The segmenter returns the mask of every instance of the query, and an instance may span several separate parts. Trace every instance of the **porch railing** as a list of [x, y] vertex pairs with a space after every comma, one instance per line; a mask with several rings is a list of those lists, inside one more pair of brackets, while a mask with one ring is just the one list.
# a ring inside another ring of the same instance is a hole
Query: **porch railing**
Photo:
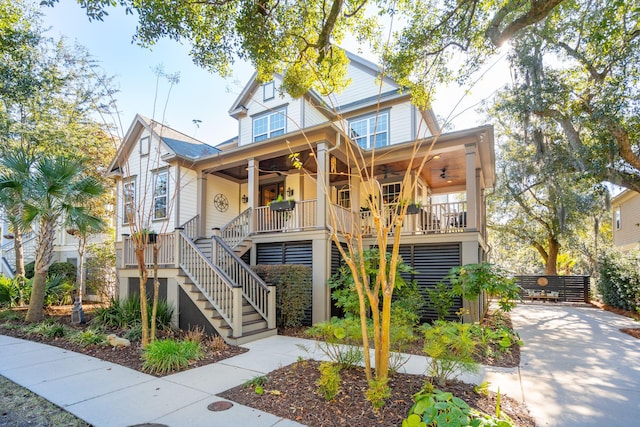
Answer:
[[[405, 215], [401, 231], [404, 234], [422, 234], [462, 232], [466, 227], [466, 202], [461, 202], [441, 203], [428, 205], [420, 208], [418, 213], [413, 215]], [[375, 232], [373, 216], [370, 211], [365, 211], [360, 213], [360, 223], [363, 235], [371, 235]], [[396, 206], [384, 206], [382, 215], [387, 225], [390, 225], [394, 219]]]
[[214, 236], [212, 242], [215, 246], [214, 253], [217, 259], [215, 263], [226, 275], [234, 285], [242, 288], [242, 293], [244, 297], [254, 308], [267, 323], [269, 328], [275, 328], [275, 292], [272, 292], [267, 285], [246, 263], [242, 261], [224, 241], [221, 237]]
[[317, 203], [315, 199], [296, 202], [293, 210], [280, 212], [274, 211], [268, 206], [255, 207], [256, 233], [291, 231], [297, 231], [317, 227], [316, 212], [316, 207]]
[[357, 222], [358, 214], [349, 209], [336, 204], [331, 204], [332, 213], [331, 214], [335, 221], [335, 225], [330, 217], [329, 219], [329, 225], [334, 226], [336, 232], [347, 234], [353, 233], [356, 228], [355, 225]]
[[[156, 236], [158, 248], [158, 265], [175, 265], [175, 233], [164, 233]], [[132, 236], [125, 236], [123, 240], [123, 257], [125, 266], [129, 267], [133, 266], [137, 266], [137, 262], [134, 243]], [[147, 244], [144, 250], [145, 265], [149, 266], [153, 265], [153, 244]]]
[[234, 285], [224, 272], [212, 263], [200, 250], [184, 231], [179, 231], [179, 252], [180, 266], [194, 284], [213, 306], [221, 317], [230, 325], [233, 331], [233, 336], [242, 336], [242, 288], [238, 285]]
[[[34, 260], [35, 260], [36, 243], [36, 235], [33, 231], [23, 234], [22, 238], [23, 252], [24, 263], [26, 264]], [[0, 253], [5, 259], [7, 264], [15, 271], [16, 261], [16, 256], [14, 242], [10, 241], [0, 247]]]
[[222, 239], [229, 247], [233, 249], [245, 240], [250, 234], [250, 225], [252, 209], [248, 208], [230, 222], [220, 229], [220, 235]]
[[199, 215], [196, 215], [181, 226], [184, 230], [185, 234], [192, 240], [196, 240], [199, 236], [198, 235], [198, 229]]

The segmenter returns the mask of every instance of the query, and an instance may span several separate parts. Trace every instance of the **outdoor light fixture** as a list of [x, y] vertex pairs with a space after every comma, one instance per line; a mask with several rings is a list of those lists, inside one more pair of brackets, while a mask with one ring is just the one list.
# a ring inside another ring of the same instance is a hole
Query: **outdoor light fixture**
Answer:
[[292, 197], [294, 195], [294, 191], [291, 187], [287, 188], [286, 193], [287, 197]]
[[248, 196], [246, 195], [242, 195], [241, 199], [244, 204], [248, 203]]

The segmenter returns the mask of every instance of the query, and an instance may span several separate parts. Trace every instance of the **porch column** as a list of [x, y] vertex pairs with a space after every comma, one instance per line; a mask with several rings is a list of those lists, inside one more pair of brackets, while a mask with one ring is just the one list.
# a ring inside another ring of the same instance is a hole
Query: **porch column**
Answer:
[[316, 227], [324, 229], [327, 227], [327, 211], [329, 204], [328, 195], [324, 193], [329, 191], [329, 156], [326, 142], [322, 142], [317, 145], [316, 161], [317, 159], [317, 188]]
[[248, 204], [252, 211], [251, 217], [249, 223], [249, 233], [253, 233], [256, 229], [255, 222], [256, 215], [255, 214], [255, 210], [259, 205], [259, 161], [255, 160], [255, 158], [248, 159]]
[[476, 181], [477, 183], [476, 174], [476, 146], [475, 142], [470, 144], [465, 144], [466, 158], [466, 207], [467, 211], [466, 218], [466, 228], [470, 230], [477, 230], [477, 188]]
[[198, 178], [197, 185], [197, 190], [198, 194], [197, 201], [197, 212], [199, 216], [197, 233], [197, 237], [205, 236], [206, 218], [206, 195], [207, 179], [205, 174], [200, 173]]
[[361, 172], [356, 168], [351, 168], [350, 173], [352, 178], [349, 180], [350, 186], [350, 199], [353, 222], [353, 230], [356, 234], [360, 234], [362, 231], [361, 216], [360, 212], [361, 206], [361, 183], [359, 177]]
[[314, 262], [312, 268], [312, 323], [324, 322], [330, 319], [330, 311], [331, 306], [330, 301], [330, 295], [331, 291], [327, 281], [329, 278], [331, 265], [329, 261], [331, 258], [331, 239], [322, 238], [312, 240], [312, 252], [314, 260], [327, 260], [324, 262]]

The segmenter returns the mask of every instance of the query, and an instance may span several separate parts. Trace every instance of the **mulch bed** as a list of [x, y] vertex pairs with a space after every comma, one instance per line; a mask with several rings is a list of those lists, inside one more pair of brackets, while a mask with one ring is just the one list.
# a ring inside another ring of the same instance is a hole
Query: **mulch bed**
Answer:
[[[124, 347], [114, 348], [108, 345], [91, 345], [84, 347], [71, 341], [67, 338], [49, 338], [36, 334], [29, 334], [16, 329], [6, 328], [0, 322], [0, 334], [51, 345], [91, 356], [139, 371], [144, 373], [143, 366], [142, 351], [139, 342], [133, 342], [130, 347]], [[217, 362], [248, 351], [244, 348], [225, 345], [223, 349], [213, 348], [206, 339], [202, 346], [203, 357], [196, 361], [192, 361], [187, 368], [170, 372], [167, 375]], [[87, 323], [80, 325], [72, 325], [70, 315], [67, 310], [59, 309], [51, 309], [46, 312], [45, 319], [52, 319], [74, 330], [81, 331], [90, 326], [91, 312], [86, 313]], [[158, 331], [158, 339], [169, 338], [181, 339], [185, 333], [181, 331]], [[106, 329], [105, 334], [114, 333], [121, 337], [125, 334], [127, 330]]]
[[[319, 377], [318, 361], [302, 361], [274, 371], [267, 375], [268, 381], [264, 387], [264, 394], [259, 395], [250, 387], [239, 386], [222, 393], [221, 397], [261, 410], [311, 426], [319, 427], [340, 426], [399, 426], [413, 404], [412, 396], [422, 388], [428, 378], [424, 376], [404, 374], [396, 374], [390, 379], [391, 395], [384, 407], [377, 413], [363, 395], [368, 387], [363, 369], [350, 369], [341, 371], [342, 380], [339, 393], [333, 401], [328, 402], [318, 393], [316, 383]], [[496, 403], [496, 396], [493, 392], [487, 395], [475, 393], [473, 385], [460, 382], [453, 382], [439, 389], [448, 391], [467, 402], [472, 407], [490, 414], [495, 413]], [[528, 427], [535, 426], [535, 422], [524, 405], [502, 394], [500, 398], [502, 411], [510, 417], [517, 426]]]

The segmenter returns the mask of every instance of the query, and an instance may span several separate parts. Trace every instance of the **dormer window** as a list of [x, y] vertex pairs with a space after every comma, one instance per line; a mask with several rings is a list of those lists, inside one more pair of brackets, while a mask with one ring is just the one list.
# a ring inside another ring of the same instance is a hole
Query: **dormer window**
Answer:
[[262, 85], [263, 91], [263, 101], [267, 101], [273, 99], [275, 96], [275, 83], [272, 79], [272, 81], [265, 83]]
[[151, 137], [147, 136], [139, 139], [140, 156], [145, 156], [149, 154], [150, 146], [150, 138]]
[[389, 111], [383, 111], [375, 114], [359, 117], [349, 121], [350, 132], [352, 140], [365, 149], [372, 149], [387, 146], [389, 143]]
[[275, 136], [282, 135], [286, 132], [286, 108], [285, 107], [262, 114], [253, 118], [253, 141], [255, 142], [264, 140]]

